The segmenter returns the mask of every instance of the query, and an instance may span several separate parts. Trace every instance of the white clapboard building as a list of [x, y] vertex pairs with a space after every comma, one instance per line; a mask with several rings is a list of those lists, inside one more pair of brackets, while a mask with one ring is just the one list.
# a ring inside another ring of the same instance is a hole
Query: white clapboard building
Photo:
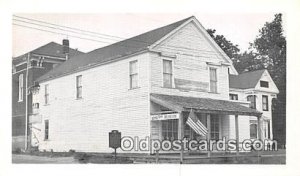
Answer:
[[[111, 130], [119, 130], [123, 136], [137, 137], [141, 139], [148, 137], [152, 139], [181, 139], [185, 137], [191, 139], [213, 139], [217, 140], [222, 138], [243, 140], [253, 138], [272, 138], [271, 128], [272, 124], [271, 111], [271, 103], [278, 91], [270, 76], [266, 70], [254, 72], [256, 76], [250, 85], [244, 86], [252, 76], [238, 75], [230, 59], [214, 41], [194, 16], [105, 47], [71, 58], [38, 79], [39, 86], [34, 93], [33, 101], [40, 104], [38, 117], [42, 118], [36, 123], [32, 123], [32, 144], [38, 146], [39, 150], [67, 151], [71, 150], [86, 152], [112, 152], [109, 147], [108, 134]], [[204, 136], [195, 133], [186, 122], [192, 109], [196, 116], [208, 129], [208, 134]], [[250, 108], [250, 102], [252, 96], [256, 98], [256, 109]], [[261, 109], [267, 105], [268, 111]]]

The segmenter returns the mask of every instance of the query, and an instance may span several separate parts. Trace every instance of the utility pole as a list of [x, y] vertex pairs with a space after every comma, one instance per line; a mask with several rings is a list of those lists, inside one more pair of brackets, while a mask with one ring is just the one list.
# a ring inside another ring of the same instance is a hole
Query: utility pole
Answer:
[[26, 97], [25, 106], [25, 152], [28, 148], [28, 75], [30, 63], [30, 53], [28, 53], [27, 58], [26, 74], [25, 83], [25, 99]]

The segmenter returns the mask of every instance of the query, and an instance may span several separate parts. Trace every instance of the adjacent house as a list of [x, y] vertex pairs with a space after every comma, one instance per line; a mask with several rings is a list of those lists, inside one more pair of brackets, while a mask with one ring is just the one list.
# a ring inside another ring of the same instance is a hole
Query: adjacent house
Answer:
[[29, 52], [20, 56], [13, 58], [12, 63], [12, 127], [12, 148], [13, 150], [26, 148], [26, 140], [29, 141], [24, 137], [30, 132], [30, 128], [28, 124], [30, 118], [32, 114], [38, 113], [39, 103], [37, 102], [32, 103], [32, 96], [31, 91], [35, 84], [36, 79], [49, 71], [65, 61], [69, 58], [82, 53], [82, 52], [69, 48], [69, 40], [63, 40], [63, 45], [57, 43], [51, 42], [47, 44]]
[[[273, 139], [272, 118], [272, 100], [277, 97], [279, 91], [272, 79], [268, 71], [266, 70], [258, 70], [256, 71], [252, 71], [237, 75], [230, 75], [229, 79], [230, 95], [230, 100], [239, 101], [246, 101], [250, 102], [250, 108], [255, 109], [263, 113], [262, 116], [263, 123], [262, 124], [263, 139]], [[250, 117], [250, 138], [258, 138], [257, 130], [258, 126], [257, 118], [253, 117]]]
[[[62, 152], [72, 150], [87, 152], [111, 152], [108, 142], [108, 133], [113, 130], [119, 130], [123, 136], [137, 137], [141, 139], [148, 137], [152, 139], [167, 139], [171, 140], [184, 138], [195, 139], [213, 139], [217, 140], [223, 137], [240, 141], [254, 136], [252, 123], [257, 123], [256, 130], [256, 138], [263, 139], [262, 123], [263, 115], [271, 119], [270, 115], [258, 108], [250, 108], [251, 103], [247, 101], [247, 95], [257, 95], [257, 102], [263, 101], [265, 108], [266, 100], [258, 100], [262, 95], [268, 95], [267, 106], [270, 111], [271, 99], [278, 92], [266, 70], [257, 77], [255, 86], [242, 87], [247, 80], [243, 80], [242, 75], [238, 75], [230, 59], [214, 41], [195, 17], [185, 19], [105, 47], [94, 50], [88, 53], [76, 56], [48, 72], [36, 80], [39, 84], [33, 96], [33, 103], [39, 103], [39, 111], [35, 116], [37, 120], [32, 125], [32, 141], [41, 150]], [[205, 137], [194, 132], [186, 122], [191, 111], [195, 112], [197, 118], [208, 128], [208, 133]], [[267, 81], [272, 92], [265, 86]], [[265, 81], [262, 87], [259, 81]], [[257, 103], [256, 107], [261, 106]]]

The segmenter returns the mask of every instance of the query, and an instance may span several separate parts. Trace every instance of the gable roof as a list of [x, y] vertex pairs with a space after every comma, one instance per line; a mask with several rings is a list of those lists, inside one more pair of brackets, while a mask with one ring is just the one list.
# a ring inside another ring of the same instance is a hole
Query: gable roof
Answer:
[[232, 88], [242, 89], [255, 88], [255, 87], [265, 71], [266, 71], [264, 68], [263, 70], [259, 70], [247, 72], [237, 75], [229, 75], [229, 87]]
[[[53, 42], [51, 42], [44, 45], [29, 52], [28, 53], [42, 55], [55, 57], [59, 57], [64, 58], [65, 56], [65, 54], [63, 52], [63, 45]], [[13, 59], [13, 64], [17, 64], [23, 61], [24, 61], [24, 57], [28, 56], [27, 55], [27, 53], [14, 58]], [[70, 48], [69, 49], [69, 56], [72, 57], [76, 55], [83, 54], [83, 52]]]
[[163, 37], [172, 31], [180, 26], [193, 17], [193, 16], [160, 28], [156, 29], [150, 31], [128, 39], [100, 48], [79, 56], [73, 57], [57, 67], [53, 69], [46, 74], [37, 79], [38, 82], [43, 80], [50, 79], [82, 69], [88, 67], [103, 63], [109, 62], [128, 55], [148, 50], [149, 45], [150, 46]]

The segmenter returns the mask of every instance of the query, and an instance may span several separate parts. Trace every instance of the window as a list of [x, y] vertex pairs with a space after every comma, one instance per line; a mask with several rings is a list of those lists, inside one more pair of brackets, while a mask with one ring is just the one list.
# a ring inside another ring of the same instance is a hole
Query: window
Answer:
[[177, 119], [174, 119], [170, 120], [163, 120], [162, 123], [162, 134], [163, 140], [170, 140], [170, 141], [178, 139], [178, 121]]
[[33, 103], [32, 106], [32, 114], [38, 114], [39, 112], [39, 103]]
[[45, 86], [45, 95], [44, 93], [45, 103], [46, 105], [49, 104], [49, 86], [47, 83]]
[[268, 109], [268, 96], [266, 95], [262, 95], [262, 107], [263, 111], [268, 111], [269, 107]]
[[38, 62], [37, 64], [37, 61], [33, 60], [31, 62], [31, 66], [33, 67], [37, 66]]
[[[189, 125], [185, 123], [184, 130], [184, 138], [195, 140], [205, 139], [204, 138], [204, 137], [194, 131]], [[201, 116], [198, 116], [197, 114], [198, 119], [200, 120], [202, 124], [206, 126], [207, 122], [206, 120], [206, 116], [202, 116], [202, 113]]]
[[250, 102], [250, 108], [255, 109], [256, 109], [256, 96], [254, 95], [250, 95], [248, 96], [247, 97], [247, 101]]
[[32, 107], [35, 109], [39, 109], [39, 103], [33, 103]]
[[130, 89], [133, 89], [138, 87], [138, 77], [137, 64], [137, 60], [133, 61], [131, 61], [130, 64], [130, 69], [129, 67], [130, 71]]
[[173, 77], [172, 62], [171, 60], [163, 60], [163, 87], [172, 88], [173, 81]]
[[49, 120], [45, 120], [45, 133], [44, 140], [48, 140], [49, 138]]
[[269, 120], [265, 120], [264, 123], [264, 135], [265, 139], [270, 139], [270, 121]]
[[78, 99], [82, 98], [82, 75], [80, 75], [76, 77], [76, 98]]
[[215, 68], [211, 68], [209, 69], [210, 73], [210, 92], [217, 93], [217, 73]]
[[253, 138], [256, 139], [257, 137], [257, 132], [258, 134], [257, 129], [257, 121], [255, 120], [250, 120], [250, 138], [253, 139]]
[[20, 74], [19, 77], [19, 81], [18, 79], [19, 83], [18, 81], [19, 87], [19, 95], [18, 99], [20, 102], [23, 101], [24, 87], [23, 78], [23, 74]]
[[211, 115], [211, 123], [210, 121], [211, 129], [211, 139], [214, 140], [219, 140], [220, 132], [220, 118], [219, 120], [218, 116], [214, 115]]
[[16, 71], [16, 66], [14, 64], [12, 67], [12, 73], [15, 73]]
[[263, 87], [268, 88], [269, 87], [269, 83], [266, 81], [260, 81], [260, 87]]
[[230, 100], [238, 100], [238, 94], [229, 94], [230, 98]]

